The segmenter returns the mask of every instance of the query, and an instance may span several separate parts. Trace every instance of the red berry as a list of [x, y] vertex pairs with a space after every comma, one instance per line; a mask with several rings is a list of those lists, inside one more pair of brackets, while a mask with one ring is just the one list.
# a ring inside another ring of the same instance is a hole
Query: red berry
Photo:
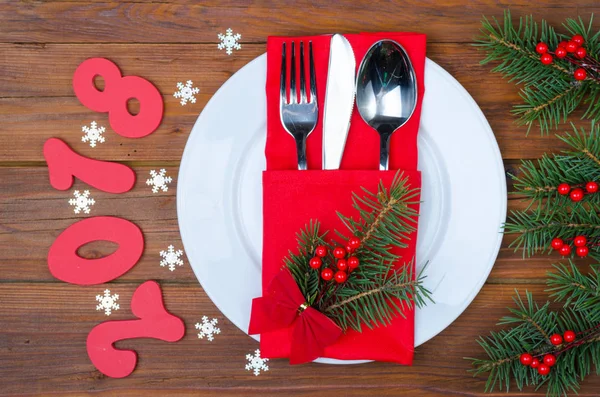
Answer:
[[533, 368], [537, 368], [540, 364], [539, 360], [537, 358], [533, 358], [533, 359], [530, 365]]
[[580, 188], [574, 188], [570, 193], [570, 199], [575, 202], [578, 202], [582, 200], [584, 196], [584, 191]]
[[581, 47], [580, 47], [575, 51], [575, 55], [580, 59], [582, 59], [586, 57], [587, 52], [585, 48]]
[[562, 344], [563, 340], [561, 335], [559, 334], [552, 334], [550, 338], [550, 342], [554, 345], [558, 345]]
[[563, 195], [567, 195], [570, 191], [571, 189], [569, 185], [565, 183], [562, 183], [558, 185], [557, 190], [559, 194]]
[[572, 53], [576, 51], [579, 46], [574, 42], [572, 41], [570, 41], [566, 44], [565, 49], [568, 51], [566, 52]]
[[552, 354], [546, 354], [543, 359], [544, 364], [548, 366], [548, 367], [552, 367], [556, 362], [556, 357]]
[[585, 236], [581, 235], [582, 236], [576, 236], [574, 239], [574, 245], [577, 247], [582, 247], [586, 245], [587, 243], [587, 239]]
[[314, 257], [310, 259], [309, 263], [310, 267], [314, 269], [318, 269], [321, 267], [322, 263], [322, 262], [321, 258], [317, 257]]
[[540, 54], [544, 54], [548, 52], [548, 45], [545, 43], [541, 42], [537, 44], [536, 48], [536, 52]]
[[591, 181], [586, 184], [586, 191], [589, 193], [596, 193], [599, 189], [599, 184], [593, 181]]
[[571, 39], [571, 41], [575, 43], [576, 45], [580, 46], [584, 44], [584, 39], [582, 35], [574, 35]]
[[361, 242], [359, 238], [355, 236], [353, 236], [347, 241], [348, 246], [352, 247], [352, 250], [358, 249], [361, 243]]
[[585, 257], [587, 256], [589, 252], [589, 248], [587, 246], [583, 246], [581, 247], [577, 247], [576, 252], [577, 256], [581, 257]]
[[567, 56], [567, 52], [565, 48], [563, 47], [558, 47], [555, 51], [555, 55], [556, 57], [561, 59], [566, 57]]
[[317, 246], [315, 250], [315, 255], [319, 257], [325, 257], [327, 254], [327, 249], [326, 247], [321, 245], [322, 246]]
[[565, 256], [567, 256], [571, 254], [571, 248], [569, 245], [565, 244], [559, 249], [559, 251], [560, 255]]
[[333, 251], [333, 255], [334, 257], [339, 259], [344, 258], [346, 254], [346, 250], [344, 248], [337, 246]]
[[568, 42], [564, 40], [562, 41], [558, 44], [558, 48], [565, 48], [568, 43]]
[[346, 272], [340, 270], [335, 273], [335, 281], [338, 283], [342, 283], [346, 281], [347, 280], [347, 276]]
[[546, 53], [542, 55], [541, 54], [540, 60], [542, 64], [547, 65], [551, 64], [553, 62], [553, 58], [551, 54]]
[[587, 74], [586, 70], [582, 68], [579, 68], [575, 70], [574, 75], [575, 79], [581, 81], [581, 80], [585, 80], [587, 76]]
[[346, 245], [346, 247], [345, 248], [347, 253], [350, 253], [354, 251], [352, 247], [350, 245]]
[[521, 364], [527, 366], [531, 365], [533, 358], [531, 354], [527, 353], [523, 353], [522, 355], [521, 353], [520, 360]]
[[560, 250], [564, 244], [563, 240], [559, 238], [555, 238], [551, 241], [551, 245], [554, 250]]
[[354, 256], [350, 257], [349, 257], [347, 262], [348, 264], [348, 266], [351, 271], [355, 269], [359, 266], [359, 262], [360, 263], [358, 258]]
[[333, 275], [333, 271], [329, 268], [325, 268], [321, 273], [321, 276], [324, 280], [328, 281], [332, 279], [334, 274]]
[[538, 373], [543, 376], [548, 375], [550, 371], [550, 367], [549, 366], [545, 364], [541, 364], [537, 369]]
[[338, 269], [342, 271], [346, 271], [348, 268], [348, 264], [346, 260], [344, 259], [339, 259], [336, 265]]
[[576, 335], [574, 331], [570, 330], [567, 330], [563, 335], [564, 341], [569, 343], [574, 341], [576, 339]]

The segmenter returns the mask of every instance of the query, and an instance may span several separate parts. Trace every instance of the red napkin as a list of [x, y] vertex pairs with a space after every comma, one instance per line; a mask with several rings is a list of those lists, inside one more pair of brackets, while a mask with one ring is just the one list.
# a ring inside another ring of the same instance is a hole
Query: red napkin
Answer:
[[[324, 230], [348, 232], [335, 213], [357, 216], [352, 206], [351, 192], [361, 192], [361, 186], [374, 192], [381, 179], [388, 188], [397, 170], [402, 169], [412, 188], [421, 188], [421, 175], [417, 169], [417, 137], [424, 87], [424, 73], [426, 38], [422, 33], [366, 33], [345, 35], [353, 47], [357, 67], [372, 43], [385, 38], [395, 40], [403, 46], [411, 59], [417, 77], [418, 103], [412, 118], [392, 136], [390, 148], [390, 171], [379, 171], [379, 134], [363, 122], [355, 107], [340, 170], [322, 171], [322, 122], [328, 69], [330, 36], [291, 37], [269, 37], [267, 47], [267, 135], [266, 150], [267, 170], [263, 174], [263, 294], [283, 265], [283, 259], [290, 249], [297, 250], [296, 233], [312, 219], [319, 219]], [[281, 54], [283, 41], [290, 48], [291, 39], [295, 41], [297, 51], [299, 41], [312, 41], [316, 73], [319, 114], [318, 124], [307, 140], [307, 153], [308, 171], [298, 171], [294, 139], [282, 127], [279, 114], [279, 97]], [[325, 349], [325, 357], [341, 359], [366, 359], [411, 364], [414, 350], [414, 310], [405, 310], [405, 318], [397, 317], [390, 325], [370, 330], [365, 326], [362, 333], [349, 330], [334, 344]], [[261, 356], [271, 358], [289, 357], [291, 328], [261, 334]], [[409, 237], [408, 247], [398, 252], [403, 257], [396, 266], [404, 266], [414, 260], [416, 243], [416, 232]]]

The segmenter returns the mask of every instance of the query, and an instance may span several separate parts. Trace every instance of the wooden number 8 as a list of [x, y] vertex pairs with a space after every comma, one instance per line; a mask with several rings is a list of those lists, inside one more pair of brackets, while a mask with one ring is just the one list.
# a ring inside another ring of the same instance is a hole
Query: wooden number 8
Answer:
[[[127, 76], [123, 77], [118, 67], [112, 62], [103, 58], [92, 58], [81, 63], [74, 73], [73, 86], [75, 93], [80, 102], [88, 108], [97, 112], [109, 112], [109, 122], [113, 130], [119, 135], [130, 138], [139, 138], [149, 135], [157, 129], [162, 119], [164, 107], [162, 96], [156, 87], [148, 81], [138, 76]], [[140, 109], [137, 115], [130, 114], [127, 108], [127, 101], [132, 98], [136, 98], [140, 104]], [[105, 88], [101, 91], [95, 87], [94, 82], [95, 76], [101, 76], [105, 82]]]

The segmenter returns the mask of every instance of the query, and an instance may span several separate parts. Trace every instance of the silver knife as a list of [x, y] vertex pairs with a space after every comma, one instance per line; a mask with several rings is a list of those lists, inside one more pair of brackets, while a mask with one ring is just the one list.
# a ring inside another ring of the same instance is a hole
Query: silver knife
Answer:
[[352, 48], [348, 40], [340, 34], [334, 34], [331, 39], [328, 74], [324, 107], [323, 146], [323, 170], [339, 169], [350, 125], [350, 121], [354, 104], [355, 90], [355, 74], [356, 62]]

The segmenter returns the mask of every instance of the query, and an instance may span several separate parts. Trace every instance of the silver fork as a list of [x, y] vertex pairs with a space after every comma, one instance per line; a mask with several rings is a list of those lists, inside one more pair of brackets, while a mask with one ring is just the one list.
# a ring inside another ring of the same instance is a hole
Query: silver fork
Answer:
[[310, 79], [309, 83], [310, 97], [309, 102], [306, 93], [306, 88], [304, 58], [304, 43], [300, 41], [300, 77], [299, 81], [300, 89], [300, 102], [297, 98], [298, 89], [296, 85], [296, 68], [295, 43], [291, 42], [290, 101], [287, 100], [286, 81], [287, 64], [286, 51], [286, 43], [283, 44], [282, 55], [280, 90], [280, 117], [285, 130], [295, 139], [297, 152], [298, 164], [298, 170], [307, 170], [306, 151], [306, 139], [316, 126], [318, 118], [318, 110], [316, 88], [316, 82], [312, 46], [312, 42], [309, 42], [309, 55]]

